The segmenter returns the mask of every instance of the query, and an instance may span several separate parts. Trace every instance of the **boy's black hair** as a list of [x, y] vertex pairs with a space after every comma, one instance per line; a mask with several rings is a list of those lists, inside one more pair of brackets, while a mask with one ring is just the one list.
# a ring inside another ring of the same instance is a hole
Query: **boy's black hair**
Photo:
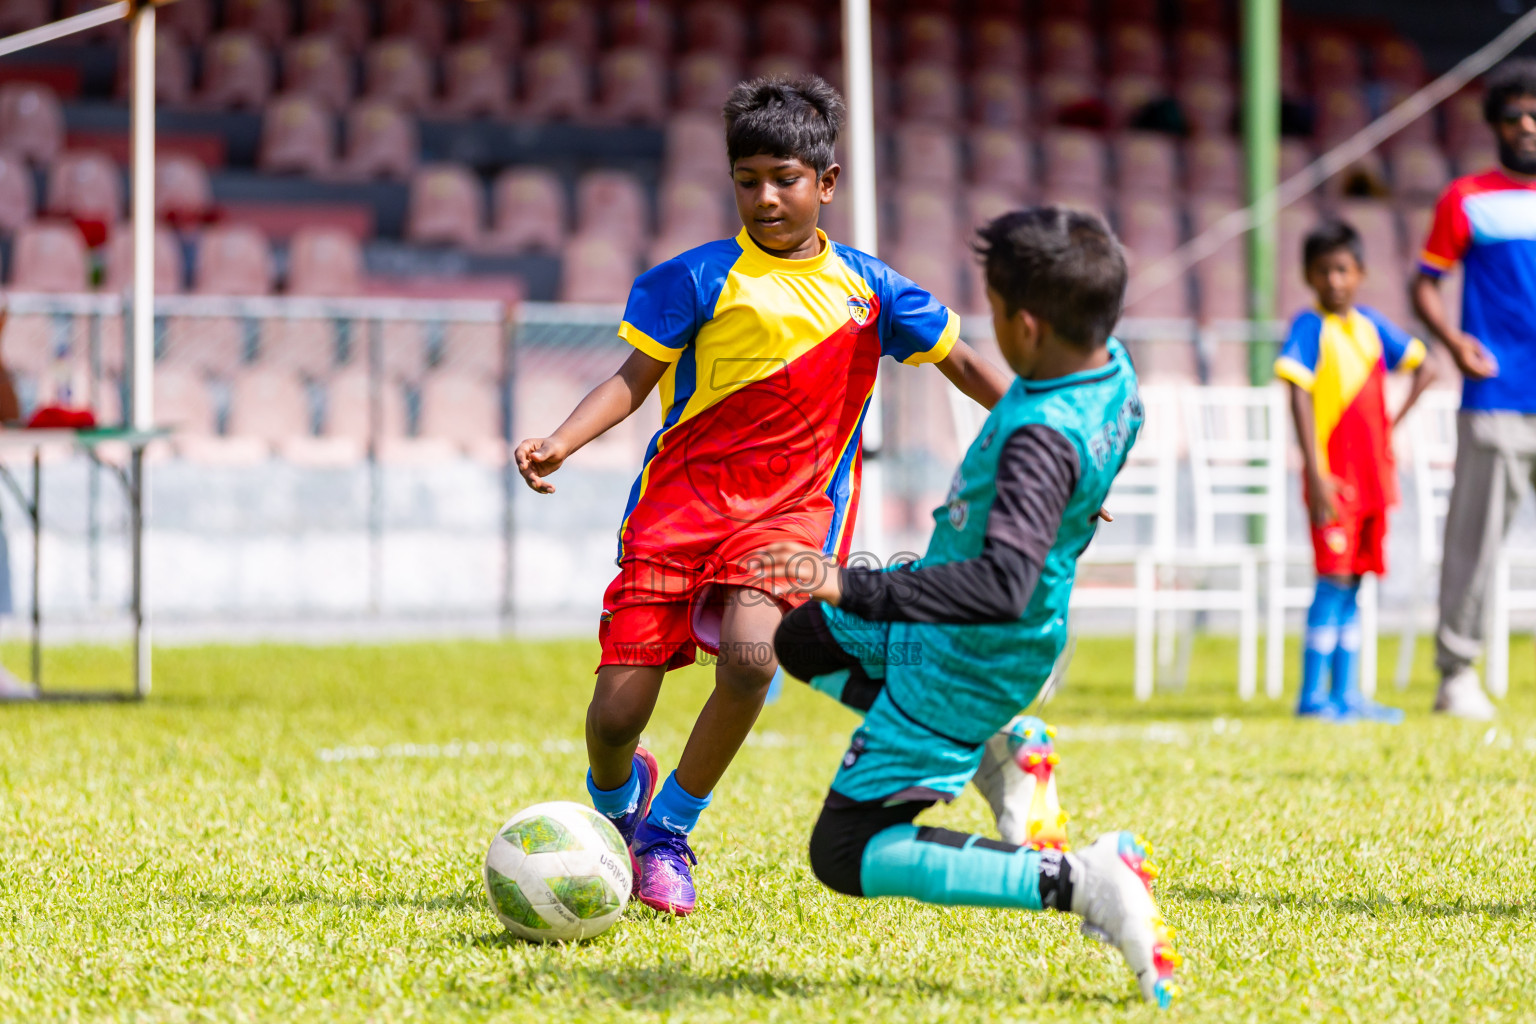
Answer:
[[1483, 112], [1485, 120], [1491, 125], [1499, 120], [1511, 99], [1524, 96], [1536, 97], [1536, 58], [1514, 58], [1501, 63], [1490, 72], [1486, 79]]
[[1365, 268], [1363, 244], [1360, 234], [1350, 223], [1338, 218], [1326, 218], [1306, 235], [1303, 245], [1303, 274], [1307, 273], [1315, 261], [1325, 255], [1340, 250], [1347, 250], [1354, 258], [1359, 267]]
[[738, 159], [764, 154], [801, 160], [821, 175], [835, 162], [834, 147], [844, 121], [845, 107], [840, 94], [822, 78], [810, 74], [792, 78], [785, 76], [759, 77], [736, 85], [723, 107], [729, 163], [733, 167]]
[[1090, 350], [1103, 346], [1121, 315], [1127, 279], [1127, 267], [1122, 247], [1103, 219], [1093, 214], [1060, 206], [1040, 206], [1004, 214], [979, 229], [975, 249], [984, 261], [986, 284], [1002, 298], [1009, 316], [1022, 309], [1049, 324], [1063, 341]]

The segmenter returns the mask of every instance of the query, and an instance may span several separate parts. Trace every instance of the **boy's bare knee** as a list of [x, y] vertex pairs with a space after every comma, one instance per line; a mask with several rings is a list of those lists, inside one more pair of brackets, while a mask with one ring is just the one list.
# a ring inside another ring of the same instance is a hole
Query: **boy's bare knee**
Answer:
[[592, 736], [606, 747], [622, 747], [638, 740], [647, 722], [648, 716], [643, 709], [634, 708], [617, 701], [601, 701], [595, 698], [589, 707], [587, 716]]
[[736, 695], [744, 697], [759, 696], [766, 691], [778, 666], [771, 656], [759, 659], [743, 657], [724, 660], [717, 664], [716, 675], [716, 685], [727, 689]]

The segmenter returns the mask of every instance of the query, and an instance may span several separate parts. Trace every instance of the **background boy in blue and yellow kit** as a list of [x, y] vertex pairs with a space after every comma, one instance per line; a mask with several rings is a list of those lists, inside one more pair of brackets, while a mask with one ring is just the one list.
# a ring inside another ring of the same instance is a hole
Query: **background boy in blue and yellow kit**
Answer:
[[[1388, 510], [1399, 501], [1391, 433], [1432, 380], [1424, 345], [1372, 309], [1353, 303], [1365, 272], [1362, 241], [1353, 227], [1340, 220], [1327, 220], [1306, 237], [1303, 249], [1304, 274], [1316, 297], [1316, 307], [1296, 315], [1275, 366], [1276, 375], [1287, 382], [1304, 466], [1303, 490], [1310, 521], [1317, 576], [1316, 592], [1308, 614], [1298, 715], [1340, 721], [1369, 720], [1399, 723], [1403, 713], [1364, 698], [1358, 678], [1361, 639], [1357, 593], [1364, 573], [1384, 574]], [[1395, 418], [1388, 413], [1385, 382], [1389, 372], [1413, 372], [1409, 396]]]

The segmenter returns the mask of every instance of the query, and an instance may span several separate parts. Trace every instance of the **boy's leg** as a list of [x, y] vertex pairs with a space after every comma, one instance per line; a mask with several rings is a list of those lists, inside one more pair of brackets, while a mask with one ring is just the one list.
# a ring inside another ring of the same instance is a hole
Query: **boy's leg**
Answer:
[[1401, 724], [1404, 716], [1400, 709], [1380, 704], [1365, 697], [1360, 688], [1360, 653], [1362, 642], [1358, 601], [1360, 582], [1364, 572], [1381, 573], [1385, 568], [1384, 554], [1386, 517], [1382, 514], [1365, 517], [1357, 534], [1356, 573], [1351, 579], [1339, 613], [1339, 639], [1332, 666], [1331, 701], [1341, 719], [1374, 721], [1389, 724]]
[[1336, 710], [1330, 699], [1328, 678], [1338, 646], [1340, 617], [1351, 584], [1348, 577], [1319, 573], [1313, 600], [1308, 611], [1304, 641], [1302, 681], [1296, 715], [1306, 717], [1332, 718]]
[[649, 810], [659, 777], [655, 758], [637, 743], [653, 711], [663, 677], [665, 666], [605, 665], [599, 669], [594, 695], [586, 717], [586, 742], [589, 759], [587, 786], [594, 808], [611, 820], [627, 844], [633, 841], [636, 830]]

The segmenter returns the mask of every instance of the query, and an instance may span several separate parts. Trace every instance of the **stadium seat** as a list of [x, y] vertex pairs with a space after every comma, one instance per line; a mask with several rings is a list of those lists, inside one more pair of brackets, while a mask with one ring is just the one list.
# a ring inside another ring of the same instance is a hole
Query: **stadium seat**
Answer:
[[[796, 55], [780, 53], [768, 53], [756, 57], [748, 67], [748, 77], [780, 77], [797, 78], [814, 72], [814, 66], [812, 62]], [[773, 11], [778, 8], [768, 8]]]
[[1434, 201], [1450, 181], [1450, 169], [1443, 153], [1434, 144], [1418, 143], [1407, 143], [1394, 146], [1391, 151], [1391, 164], [1394, 192], [1397, 196], [1418, 201]]
[[92, 150], [70, 150], [62, 154], [49, 169], [46, 207], [51, 215], [72, 220], [81, 226], [88, 244], [100, 244], [122, 217], [124, 208], [122, 175], [117, 165], [103, 152]]
[[1121, 135], [1112, 142], [1112, 151], [1117, 169], [1116, 180], [1122, 197], [1149, 197], [1172, 198], [1178, 191], [1176, 143], [1173, 138], [1162, 134], [1138, 132]]
[[685, 180], [663, 182], [658, 197], [660, 231], [700, 238], [701, 242], [733, 236], [740, 226], [727, 217], [728, 191], [724, 182], [703, 183]]
[[290, 40], [283, 50], [283, 84], [286, 93], [306, 95], [325, 105], [328, 110], [339, 114], [351, 101], [353, 89], [353, 70], [350, 57], [330, 34], [312, 34]]
[[575, 237], [567, 245], [563, 261], [559, 294], [560, 301], [595, 304], [619, 304], [625, 301], [636, 273], [636, 261], [633, 250], [610, 236], [606, 237]]
[[965, 195], [964, 228], [964, 238], [968, 241], [977, 229], [1004, 214], [1020, 208], [1024, 205], [1017, 194], [1002, 189], [978, 187], [969, 190]]
[[356, 54], [363, 50], [371, 33], [371, 15], [364, 0], [304, 0], [304, 27], [307, 32], [328, 34], [334, 37], [348, 52]]
[[1357, 87], [1361, 79], [1360, 53], [1356, 40], [1345, 32], [1325, 30], [1313, 33], [1306, 38], [1304, 45], [1310, 80], [1316, 93], [1327, 89]]
[[1295, 98], [1308, 96], [1311, 92], [1306, 83], [1303, 73], [1299, 47], [1294, 41], [1288, 38], [1282, 38], [1280, 48], [1282, 97]]
[[895, 236], [898, 246], [916, 247], [927, 245], [946, 252], [952, 251], [959, 236], [959, 221], [954, 190], [941, 188], [904, 187], [895, 191], [892, 197], [891, 206], [895, 221]]
[[1209, 29], [1188, 28], [1178, 32], [1174, 38], [1174, 74], [1179, 80], [1203, 79], [1229, 83], [1232, 76], [1232, 59], [1231, 48], [1225, 37]]
[[465, 41], [489, 43], [504, 59], [520, 51], [524, 43], [524, 21], [519, 6], [511, 0], [467, 0], [457, 5], [460, 38]]
[[406, 113], [419, 114], [427, 109], [435, 92], [432, 67], [423, 49], [411, 38], [393, 37], [376, 42], [368, 48], [365, 58], [366, 93], [368, 98], [389, 100]]
[[1141, 75], [1161, 79], [1165, 70], [1164, 41], [1153, 23], [1113, 21], [1108, 37], [1108, 68], [1116, 75]]
[[257, 37], [266, 47], [275, 48], [281, 46], [289, 36], [292, 27], [290, 6], [286, 3], [274, 3], [269, 0], [224, 0], [223, 7], [224, 25], [225, 29], [246, 31]]
[[903, 121], [921, 121], [952, 126], [961, 119], [961, 84], [955, 72], [947, 66], [934, 63], [907, 65], [901, 72], [898, 79], [900, 98], [900, 115]]
[[[156, 27], [155, 90], [157, 104], [173, 107], [187, 106], [193, 96], [191, 58], [181, 36], [173, 29]], [[132, 66], [129, 42], [125, 39], [119, 53], [116, 91], [119, 98], [126, 98], [130, 90]]]
[[706, 52], [717, 54], [730, 61], [739, 61], [744, 55], [747, 37], [747, 27], [741, 12], [734, 4], [715, 0], [697, 0], [687, 6], [682, 15], [682, 27], [685, 50], [691, 54]]
[[1280, 155], [1281, 160], [1280, 179], [1283, 181], [1301, 172], [1316, 159], [1316, 155], [1311, 146], [1304, 140], [1297, 138], [1286, 138], [1282, 140]]
[[482, 116], [503, 117], [510, 113], [512, 92], [507, 60], [498, 54], [493, 44], [485, 41], [474, 40], [455, 44], [443, 58], [444, 92], [441, 108], [444, 114], [457, 118]]
[[[1035, 91], [1037, 124], [1046, 125], [1058, 123], [1064, 111], [1093, 102], [1099, 97], [1096, 80], [1083, 75], [1064, 73], [1049, 73], [1040, 78]], [[1104, 112], [1107, 120], [1107, 107]]]
[[211, 0], [177, 0], [176, 3], [164, 5], [163, 9], [157, 12], [157, 35], [163, 32], [174, 32], [187, 46], [200, 48], [207, 40], [213, 24]]
[[296, 373], [285, 369], [254, 366], [242, 368], [230, 383], [229, 404], [226, 431], [229, 435], [254, 438], [273, 445], [294, 437], [312, 434], [312, 414], [304, 383]]
[[1415, 89], [1424, 84], [1426, 75], [1422, 56], [1415, 45], [1402, 37], [1394, 36], [1376, 42], [1371, 48], [1373, 77], [1380, 82]]
[[499, 175], [493, 187], [493, 226], [484, 244], [494, 251], [517, 253], [532, 250], [557, 253], [565, 240], [567, 220], [565, 189], [556, 174], [544, 167], [509, 167]]
[[32, 172], [21, 158], [15, 154], [0, 150], [0, 234], [9, 235], [32, 220], [36, 211], [35, 185]]
[[1015, 73], [994, 68], [981, 70], [971, 78], [972, 119], [975, 124], [1021, 131], [1029, 124], [1029, 90], [1022, 78]]
[[903, 16], [900, 29], [902, 59], [904, 63], [933, 63], [952, 67], [958, 63], [960, 44], [955, 22], [945, 14], [920, 10]]
[[1104, 146], [1100, 137], [1091, 132], [1074, 129], [1051, 129], [1042, 135], [1043, 178], [1046, 189], [1069, 189], [1091, 194], [1101, 193], [1106, 183]]
[[0, 84], [0, 138], [8, 151], [39, 166], [49, 165], [63, 148], [65, 131], [63, 111], [58, 99], [51, 88], [35, 83], [18, 81]]
[[1105, 12], [1106, 21], [1113, 26], [1129, 22], [1154, 24], [1159, 20], [1161, 13], [1159, 0], [1108, 0]]
[[988, 16], [975, 23], [972, 30], [972, 58], [976, 67], [980, 69], [1000, 70], [1023, 76], [1028, 74], [1027, 44], [1017, 23], [1012, 19]]
[[290, 240], [286, 290], [288, 294], [312, 296], [356, 296], [364, 294], [362, 256], [357, 240], [348, 232], [334, 228], [317, 227], [302, 229]]
[[1228, 31], [1231, 27], [1231, 13], [1227, 0], [1177, 0], [1176, 7], [1177, 17], [1180, 24], [1218, 32]]
[[258, 166], [264, 173], [321, 176], [328, 174], [335, 166], [335, 128], [333, 116], [320, 102], [307, 95], [281, 96], [268, 106], [263, 117]]
[[1116, 75], [1105, 86], [1105, 102], [1108, 109], [1110, 126], [1116, 129], [1129, 128], [1148, 104], [1167, 96], [1169, 91], [1160, 79], [1140, 74]]
[[1321, 213], [1310, 202], [1302, 202], [1282, 210], [1279, 216], [1279, 248], [1277, 254], [1279, 310], [1283, 317], [1288, 317], [1302, 309], [1312, 307], [1314, 299], [1305, 283], [1301, 257], [1304, 238], [1321, 220]]
[[495, 381], [463, 373], [440, 371], [426, 376], [421, 385], [418, 436], [445, 440], [470, 453], [496, 446], [501, 439], [501, 398]]
[[665, 68], [660, 57], [653, 51], [636, 47], [627, 47], [607, 51], [600, 60], [598, 70], [600, 85], [598, 113], [604, 120], [621, 123], [659, 123], [665, 119], [667, 108], [667, 96]]
[[[183, 291], [185, 274], [183, 250], [174, 233], [164, 225], [157, 225], [154, 234], [154, 287], [157, 294], [177, 294]], [[133, 237], [130, 231], [119, 231], [114, 234], [107, 248], [102, 289], [109, 293], [122, 293], [132, 287], [134, 270]]]
[[675, 14], [670, 4], [653, 0], [619, 0], [608, 8], [610, 35], [614, 45], [620, 47], [640, 47], [665, 58], [672, 52], [675, 23]]
[[762, 6], [757, 15], [757, 33], [758, 49], [766, 55], [794, 57], [810, 63], [817, 58], [820, 48], [820, 33], [815, 15], [807, 7], [796, 4], [783, 3]]
[[[322, 436], [351, 439], [361, 445], [367, 445], [372, 438], [375, 384], [364, 367], [350, 367], [338, 372], [326, 382]], [[378, 440], [397, 438], [405, 436], [407, 419], [404, 395], [398, 381], [387, 379], [378, 382], [379, 409]]]
[[1483, 118], [1482, 104], [1483, 98], [1481, 92], [1473, 89], [1464, 89], [1451, 96], [1442, 105], [1444, 121], [1446, 151], [1459, 160], [1458, 154], [1471, 147], [1485, 145], [1489, 142], [1490, 132]]
[[81, 292], [87, 289], [88, 272], [86, 247], [78, 230], [71, 225], [50, 221], [22, 225], [13, 239], [10, 263], [10, 286], [13, 291], [59, 293]]
[[1369, 110], [1359, 89], [1330, 88], [1321, 92], [1318, 98], [1315, 137], [1323, 147], [1327, 148], [1350, 137], [1365, 127], [1370, 121]]
[[272, 68], [268, 53], [254, 34], [240, 31], [224, 31], [210, 38], [203, 54], [201, 102], [209, 106], [222, 109], [260, 109], [272, 95], [273, 81]]
[[596, 170], [585, 173], [578, 181], [576, 192], [576, 233], [583, 238], [604, 238], [617, 239], [630, 251], [638, 250], [641, 239], [648, 233], [649, 221], [646, 194], [639, 181], [632, 173], [616, 170]]
[[272, 255], [266, 239], [259, 230], [248, 225], [217, 225], [207, 229], [199, 240], [195, 276], [195, 291], [200, 294], [239, 296], [262, 296], [272, 294], [275, 278]]
[[525, 90], [520, 115], [532, 119], [582, 119], [588, 114], [591, 101], [588, 71], [579, 51], [562, 42], [541, 45], [528, 53], [524, 66]]
[[1096, 39], [1087, 22], [1058, 17], [1045, 20], [1040, 26], [1040, 55], [1042, 72], [1094, 77], [1097, 73]]
[[1231, 136], [1236, 123], [1236, 96], [1229, 84], [1208, 79], [1189, 79], [1178, 85], [1176, 96], [1183, 111], [1192, 134], [1196, 136]]
[[412, 178], [405, 239], [416, 244], [469, 246], [479, 242], [483, 218], [483, 199], [480, 181], [469, 168], [455, 164], [437, 164], [422, 168]]
[[[1431, 110], [1408, 123], [1389, 140], [1387, 145], [1393, 148], [1407, 143], [1438, 145], [1439, 135], [1435, 113]], [[1398, 84], [1383, 83], [1380, 88], [1379, 98], [1380, 110], [1384, 112], [1389, 111], [1403, 103], [1415, 90], [1411, 87]]]
[[381, 36], [410, 39], [424, 53], [432, 58], [442, 54], [447, 37], [447, 10], [445, 4], [420, 0], [385, 0]]
[[536, 9], [537, 40], [541, 47], [553, 44], [563, 46], [575, 51], [585, 64], [594, 56], [598, 43], [598, 13], [595, 5], [581, 0], [546, 0]]
[[417, 168], [419, 148], [417, 123], [389, 102], [378, 100], [365, 100], [352, 108], [346, 119], [346, 148], [341, 170], [347, 178], [364, 180], [383, 179], [407, 181]]
[[971, 180], [973, 184], [997, 189], [1019, 196], [1027, 196], [1034, 180], [1032, 150], [1017, 133], [991, 128], [979, 128], [970, 135], [969, 145], [971, 160]]
[[732, 89], [740, 79], [736, 63], [722, 53], [708, 52], [695, 52], [687, 55], [678, 62], [676, 76], [675, 110], [708, 113], [718, 118], [720, 109]]
[[[894, 92], [891, 77], [877, 59], [872, 75], [874, 111], [877, 124], [883, 123], [892, 117], [895, 106], [893, 96]], [[820, 75], [823, 79], [841, 89], [844, 87], [841, 56], [835, 56], [826, 60], [823, 64]]]
[[726, 158], [722, 126], [718, 114], [698, 113], [674, 114], [667, 122], [665, 140], [664, 177], [675, 180], [683, 179], [719, 182], [727, 180], [729, 168]]
[[1460, 176], [1480, 173], [1500, 166], [1497, 149], [1492, 140], [1487, 138], [1455, 152], [1455, 173]]
[[0, 6], [0, 36], [6, 36], [39, 27], [53, 19], [53, 0], [5, 0]]
[[1191, 140], [1184, 145], [1187, 190], [1193, 196], [1239, 197], [1244, 191], [1243, 155], [1236, 142], [1230, 137], [1210, 136]]
[[902, 242], [896, 246], [890, 257], [890, 264], [893, 269], [912, 280], [919, 282], [940, 302], [952, 309], [961, 310], [974, 307], [962, 290], [961, 264], [963, 257], [952, 240], [942, 248], [935, 244]]
[[[1145, 198], [1121, 201], [1118, 219], [1121, 239], [1126, 249], [1129, 268], [1132, 278], [1177, 248], [1182, 239], [1182, 232], [1176, 207], [1164, 200]], [[1189, 315], [1189, 295], [1185, 277], [1181, 276], [1139, 299], [1127, 308], [1127, 315], [1145, 317], [1183, 317]]]
[[174, 429], [179, 434], [183, 433], [198, 436], [211, 436], [217, 431], [213, 399], [205, 377], [191, 367], [157, 366], [153, 382], [153, 398], [157, 422]]
[[902, 185], [934, 186], [952, 189], [961, 181], [959, 140], [946, 128], [937, 124], [918, 122], [898, 124], [894, 133], [895, 162], [898, 178]]

